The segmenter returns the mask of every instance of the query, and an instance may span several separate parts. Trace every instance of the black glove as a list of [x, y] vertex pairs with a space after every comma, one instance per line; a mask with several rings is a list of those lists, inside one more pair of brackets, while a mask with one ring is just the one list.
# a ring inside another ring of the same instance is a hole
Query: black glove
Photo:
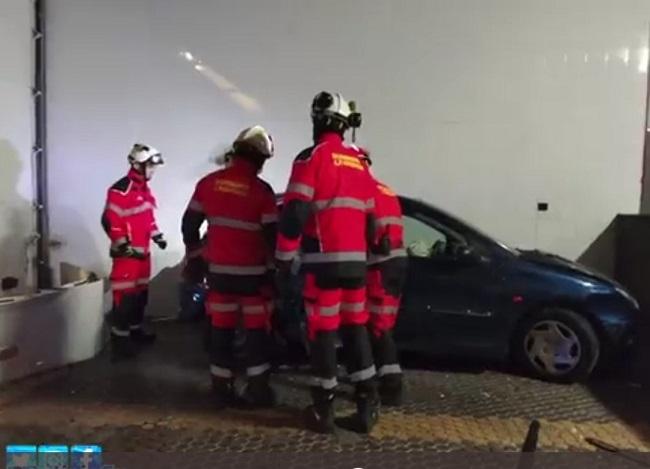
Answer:
[[159, 234], [155, 236], [152, 239], [158, 246], [161, 250], [165, 250], [167, 246], [167, 242], [164, 238], [163, 234]]
[[143, 259], [146, 257], [145, 254], [138, 252], [132, 247], [130, 243], [127, 242], [111, 248], [110, 253], [111, 258], [132, 258]]
[[391, 245], [389, 237], [385, 235], [380, 239], [379, 243], [371, 247], [371, 252], [376, 255], [381, 255], [386, 256], [391, 253]]

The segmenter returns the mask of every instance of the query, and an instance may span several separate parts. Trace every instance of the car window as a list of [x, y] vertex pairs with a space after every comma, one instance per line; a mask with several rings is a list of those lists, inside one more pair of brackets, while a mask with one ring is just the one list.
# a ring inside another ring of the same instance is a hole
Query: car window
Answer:
[[432, 227], [417, 219], [405, 215], [403, 220], [404, 226], [404, 239], [409, 257], [432, 257], [438, 254], [444, 254], [447, 243], [447, 236], [442, 232]]

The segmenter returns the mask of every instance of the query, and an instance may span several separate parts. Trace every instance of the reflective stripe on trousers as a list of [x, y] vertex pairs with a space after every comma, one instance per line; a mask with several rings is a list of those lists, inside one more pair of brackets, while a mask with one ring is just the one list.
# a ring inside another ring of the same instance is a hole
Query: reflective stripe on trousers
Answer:
[[209, 264], [209, 272], [219, 274], [244, 275], [263, 275], [267, 272], [267, 268], [265, 265], [255, 266], [237, 266], [217, 264]]
[[220, 367], [215, 365], [211, 365], [210, 367], [210, 371], [213, 376], [220, 378], [232, 378], [234, 373], [230, 370], [226, 368]]
[[269, 363], [265, 363], [260, 365], [249, 367], [246, 370], [246, 372], [248, 377], [253, 377], [258, 376], [263, 374], [267, 371], [270, 370], [271, 367]]
[[207, 302], [207, 308], [209, 312], [223, 313], [232, 312], [239, 312], [239, 303], [213, 303]]
[[111, 328], [111, 333], [116, 336], [121, 337], [129, 337], [130, 335], [130, 331], [128, 330], [124, 330], [114, 327]]
[[377, 375], [380, 377], [392, 374], [401, 374], [402, 370], [399, 364], [392, 364], [388, 365], [384, 365], [380, 367], [377, 371]]
[[331, 390], [337, 387], [338, 382], [336, 377], [328, 378], [312, 377], [310, 380], [310, 385], [321, 388], [327, 390]]
[[399, 306], [385, 306], [373, 305], [371, 304], [369, 308], [370, 312], [374, 314], [379, 314], [394, 315], [398, 314], [399, 310]]
[[316, 253], [305, 253], [301, 259], [304, 264], [312, 263], [322, 263], [339, 262], [354, 261], [365, 262], [367, 259], [366, 251], [360, 252], [349, 251], [351, 252], [338, 252]]
[[111, 288], [113, 291], [117, 291], [131, 289], [136, 288], [138, 282], [134, 281], [114, 281], [112, 282], [111, 283]]
[[307, 305], [307, 309], [309, 314], [318, 314], [322, 316], [334, 316], [340, 313], [361, 313], [365, 311], [365, 303], [361, 302], [357, 303], [338, 303], [334, 305], [330, 306], [317, 306], [309, 304]]
[[264, 305], [245, 305], [242, 307], [242, 311], [244, 314], [251, 315], [263, 314], [271, 312], [273, 309], [273, 302], [268, 302]]
[[275, 254], [275, 258], [280, 261], [290, 261], [294, 259], [298, 254], [298, 250], [290, 251], [282, 251], [276, 250]]
[[361, 381], [365, 381], [374, 377], [377, 373], [374, 365], [363, 370], [357, 371], [349, 374], [349, 378], [351, 382], [356, 383]]

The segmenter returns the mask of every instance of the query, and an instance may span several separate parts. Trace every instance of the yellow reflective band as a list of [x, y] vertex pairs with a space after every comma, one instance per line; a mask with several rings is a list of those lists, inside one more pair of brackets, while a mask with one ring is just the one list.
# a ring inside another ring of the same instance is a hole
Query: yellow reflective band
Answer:
[[336, 153], [332, 153], [332, 158], [335, 166], [343, 166], [362, 171], [364, 170], [364, 166], [358, 157]]
[[219, 179], [215, 181], [214, 186], [214, 190], [218, 192], [230, 193], [241, 196], [247, 196], [251, 187], [248, 184], [230, 180]]

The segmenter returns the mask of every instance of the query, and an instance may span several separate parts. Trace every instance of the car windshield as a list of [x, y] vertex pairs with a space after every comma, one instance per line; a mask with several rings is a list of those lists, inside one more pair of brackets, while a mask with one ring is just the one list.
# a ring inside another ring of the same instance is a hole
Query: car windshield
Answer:
[[451, 215], [446, 211], [434, 206], [427, 202], [420, 199], [418, 199], [418, 202], [433, 210], [437, 211], [442, 213], [448, 217], [456, 220], [470, 229], [480, 236], [489, 240], [495, 243], [501, 247], [505, 250], [515, 255], [519, 255], [521, 253], [516, 249], [509, 246], [505, 243], [497, 239], [493, 236], [487, 234], [478, 228], [474, 225], [455, 215]]

